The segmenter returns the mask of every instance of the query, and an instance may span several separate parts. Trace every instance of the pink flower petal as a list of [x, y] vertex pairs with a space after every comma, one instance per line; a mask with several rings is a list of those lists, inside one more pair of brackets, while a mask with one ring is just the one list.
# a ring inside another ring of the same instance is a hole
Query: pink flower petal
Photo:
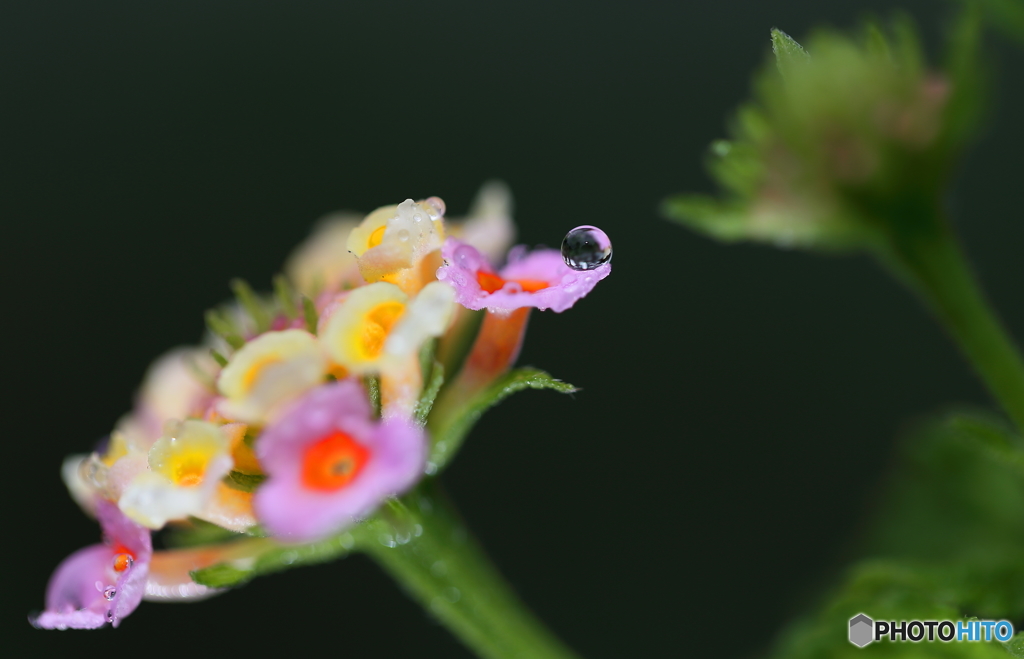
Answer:
[[[85, 629], [98, 628], [109, 622], [115, 627], [138, 606], [144, 593], [152, 550], [149, 531], [131, 521], [113, 504], [101, 499], [97, 504], [97, 515], [104, 532], [106, 543], [89, 546], [72, 554], [57, 567], [47, 587], [45, 611], [29, 621], [36, 627], [50, 629]], [[115, 557], [122, 552], [130, 553], [134, 558], [126, 569], [120, 572], [114, 571]]]
[[[437, 277], [455, 288], [457, 302], [472, 310], [488, 309], [493, 312], [508, 312], [518, 308], [531, 307], [558, 312], [566, 310], [591, 291], [598, 282], [610, 274], [611, 266], [606, 264], [592, 270], [578, 271], [568, 267], [558, 250], [540, 249], [528, 253], [522, 245], [510, 251], [508, 264], [496, 274], [476, 248], [449, 237], [441, 248], [445, 264], [437, 271]], [[498, 276], [507, 281], [502, 288], [489, 293], [480, 284], [479, 277], [481, 273]], [[520, 281], [532, 283], [543, 282], [545, 287], [535, 291], [525, 290]]]
[[[321, 386], [307, 394], [264, 431], [257, 441], [256, 452], [268, 476], [255, 495], [254, 505], [258, 518], [273, 535], [296, 541], [308, 541], [334, 533], [368, 515], [387, 498], [401, 493], [413, 485], [423, 472], [426, 456], [426, 440], [423, 431], [412, 423], [398, 419], [381, 422], [373, 417], [366, 393], [357, 381], [351, 379]], [[368, 459], [351, 482], [334, 491], [312, 489], [303, 483], [303, 461], [310, 446], [327, 436], [340, 431], [369, 451]]]

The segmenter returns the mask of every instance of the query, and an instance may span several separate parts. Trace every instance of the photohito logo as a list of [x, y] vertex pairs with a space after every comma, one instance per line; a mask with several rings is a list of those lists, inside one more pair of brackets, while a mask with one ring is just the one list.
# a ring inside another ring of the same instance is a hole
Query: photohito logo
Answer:
[[891, 641], [901, 641], [919, 642], [923, 640], [947, 642], [956, 641], [1009, 641], [1014, 635], [1013, 624], [1006, 620], [990, 621], [979, 620], [963, 621], [912, 620], [908, 621], [876, 621], [861, 612], [850, 619], [848, 637], [851, 643], [861, 648], [873, 642], [886, 638]]

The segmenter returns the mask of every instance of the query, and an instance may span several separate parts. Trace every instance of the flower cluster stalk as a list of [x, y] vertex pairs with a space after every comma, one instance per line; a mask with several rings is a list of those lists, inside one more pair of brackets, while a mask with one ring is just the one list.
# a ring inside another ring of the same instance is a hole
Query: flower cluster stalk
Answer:
[[1015, 344], [986, 299], [947, 220], [937, 208], [928, 207], [917, 212], [930, 215], [917, 225], [928, 228], [893, 241], [893, 247], [884, 252], [883, 259], [909, 286], [919, 294], [951, 335], [988, 389], [1020, 431], [1024, 431], [1024, 363]]
[[522, 603], [462, 523], [448, 498], [439, 493], [436, 481], [425, 481], [417, 490], [402, 499], [406, 505], [392, 507], [377, 525], [375, 529], [369, 528], [361, 547], [418, 601], [468, 647], [482, 657], [498, 659], [524, 658], [539, 659], [564, 659], [577, 656], [549, 631]]

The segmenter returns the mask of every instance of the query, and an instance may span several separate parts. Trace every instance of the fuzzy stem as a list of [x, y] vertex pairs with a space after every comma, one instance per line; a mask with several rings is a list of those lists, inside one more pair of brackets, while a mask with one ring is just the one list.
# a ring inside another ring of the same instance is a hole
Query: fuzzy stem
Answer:
[[894, 241], [894, 247], [883, 255], [883, 259], [922, 297], [951, 335], [988, 389], [1020, 430], [1024, 430], [1024, 364], [1014, 343], [987, 302], [948, 223], [938, 211], [929, 211], [932, 220], [920, 223], [929, 229], [914, 232], [902, 240]]
[[521, 602], [465, 528], [447, 498], [438, 494], [436, 481], [429, 480], [379, 516], [362, 543], [362, 548], [402, 585], [410, 595], [443, 624], [469, 648], [482, 657], [501, 659], [513, 658], [562, 659], [577, 656], [543, 626]]

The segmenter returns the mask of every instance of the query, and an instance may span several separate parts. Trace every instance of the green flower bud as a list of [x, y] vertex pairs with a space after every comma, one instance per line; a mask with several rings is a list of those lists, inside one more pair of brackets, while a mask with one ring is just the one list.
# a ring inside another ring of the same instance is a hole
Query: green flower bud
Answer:
[[731, 127], [732, 139], [712, 144], [708, 168], [725, 193], [721, 199], [696, 195], [681, 195], [666, 202], [665, 214], [722, 240], [750, 239], [790, 246], [836, 249], [883, 246], [936, 215], [918, 209], [935, 206], [976, 109], [977, 84], [973, 82], [973, 38], [961, 36], [953, 67], [945, 73], [928, 69], [913, 29], [902, 21], [886, 34], [869, 24], [855, 38], [828, 29], [813, 34], [805, 49], [782, 31], [772, 30], [775, 66], [765, 67], [754, 80], [754, 100], [739, 109]]

